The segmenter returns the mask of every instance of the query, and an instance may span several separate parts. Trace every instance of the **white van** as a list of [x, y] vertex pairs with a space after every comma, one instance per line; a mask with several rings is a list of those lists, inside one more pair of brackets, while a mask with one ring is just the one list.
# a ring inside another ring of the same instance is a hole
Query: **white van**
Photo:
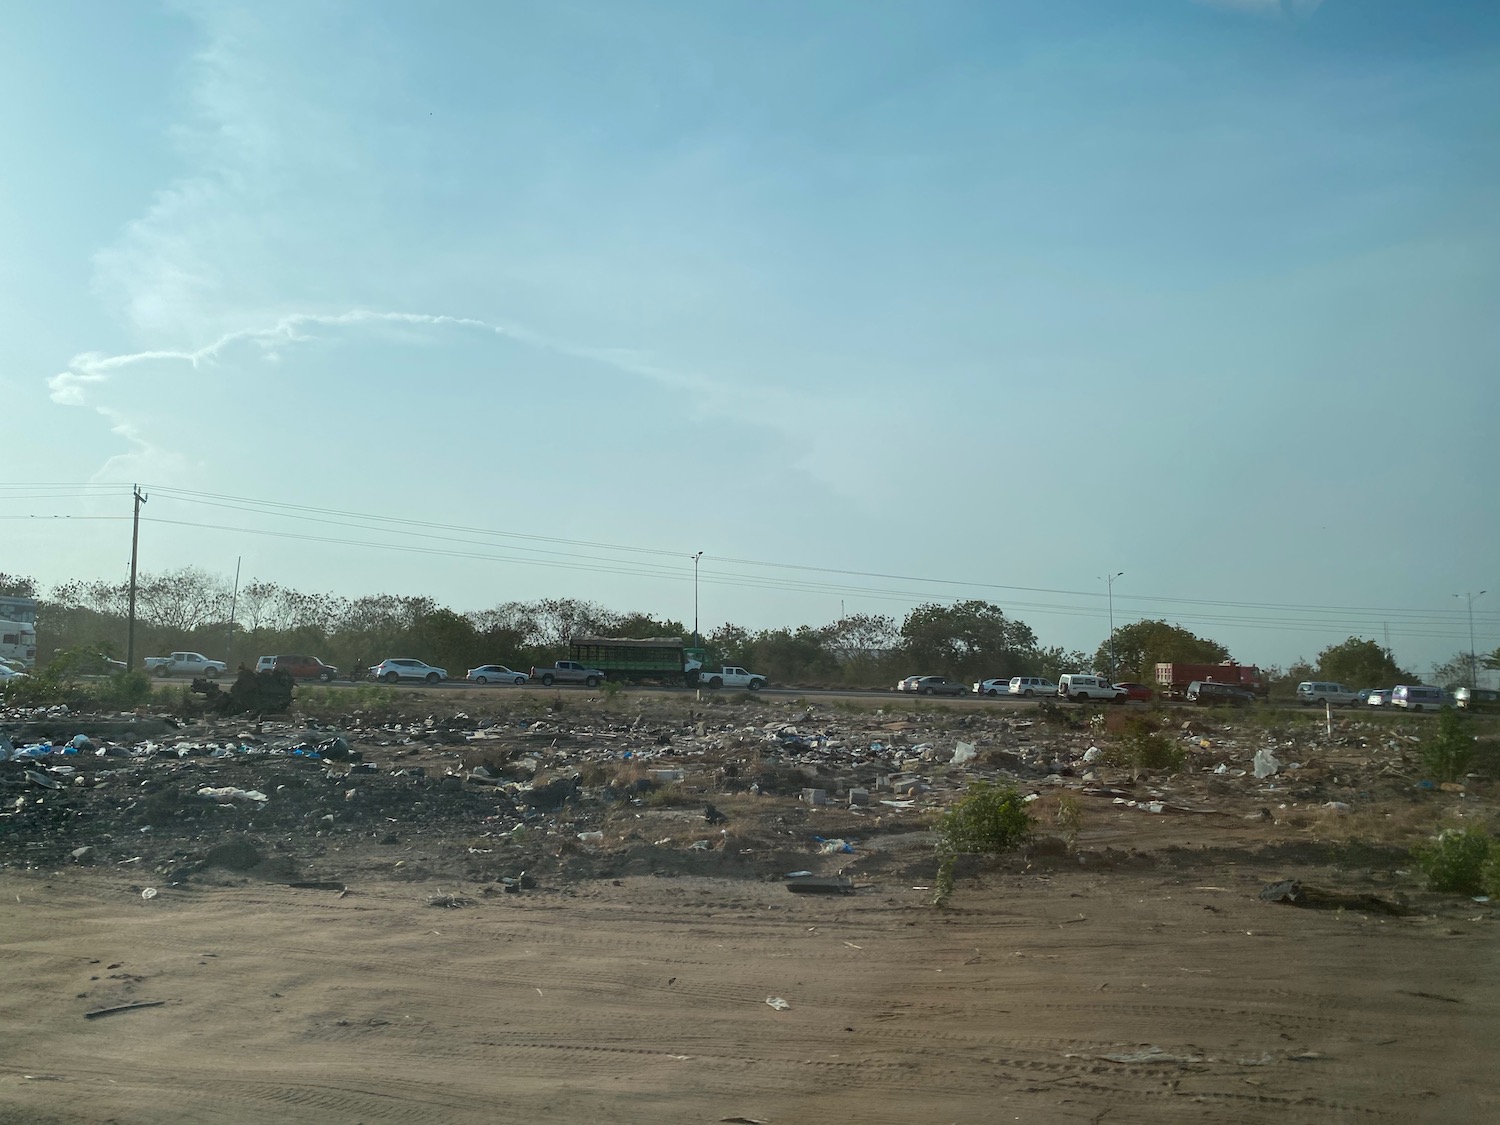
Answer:
[[1441, 688], [1427, 685], [1399, 685], [1394, 688], [1391, 698], [1391, 705], [1418, 712], [1428, 709], [1437, 710], [1445, 703], [1444, 694]]
[[1127, 693], [1123, 690], [1116, 688], [1105, 678], [1090, 674], [1062, 674], [1060, 678], [1056, 694], [1060, 697], [1081, 702], [1093, 701], [1110, 702]]
[[1311, 681], [1305, 681], [1297, 684], [1296, 695], [1299, 703], [1304, 706], [1328, 704], [1353, 707], [1358, 701], [1358, 692], [1339, 683]]

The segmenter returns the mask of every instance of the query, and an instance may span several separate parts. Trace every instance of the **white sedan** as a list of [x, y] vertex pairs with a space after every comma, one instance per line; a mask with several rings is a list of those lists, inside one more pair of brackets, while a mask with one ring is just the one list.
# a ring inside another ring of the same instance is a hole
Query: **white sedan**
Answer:
[[503, 665], [492, 664], [470, 669], [467, 673], [467, 679], [473, 683], [484, 685], [489, 683], [523, 685], [530, 679], [527, 674], [514, 671]]
[[988, 696], [995, 696], [1009, 693], [1010, 678], [997, 679], [991, 678], [974, 683], [972, 689], [973, 693]]
[[0, 663], [0, 685], [6, 684], [16, 680], [29, 678], [27, 673], [15, 669], [4, 663]]

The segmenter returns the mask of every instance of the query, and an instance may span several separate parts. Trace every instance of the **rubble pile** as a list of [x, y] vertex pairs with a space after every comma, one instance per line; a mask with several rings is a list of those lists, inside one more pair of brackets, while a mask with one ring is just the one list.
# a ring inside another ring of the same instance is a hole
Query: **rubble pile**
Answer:
[[1213, 832], [1256, 821], [1295, 829], [1297, 816], [1338, 817], [1387, 800], [1437, 799], [1478, 809], [1488, 798], [1487, 785], [1434, 784], [1421, 776], [1417, 738], [1402, 727], [1345, 719], [1331, 733], [1307, 721], [1253, 722], [1170, 709], [1149, 714], [1152, 727], [1181, 752], [1182, 771], [1143, 770], [1121, 763], [1118, 714], [1043, 707], [987, 713], [794, 705], [748, 709], [657, 700], [631, 716], [602, 704], [559, 711], [388, 717], [352, 712], [335, 723], [209, 719], [175, 727], [168, 719], [67, 714], [66, 709], [7, 715], [0, 727], [0, 864], [42, 868], [70, 863], [137, 864], [179, 881], [222, 870], [271, 874], [373, 872], [412, 879], [439, 872], [518, 887], [522, 871], [585, 877], [640, 871], [714, 870], [772, 879], [798, 869], [867, 872], [930, 860], [932, 818], [977, 779], [1016, 785], [1034, 805], [1044, 835], [1050, 811], [1064, 795], [1083, 803], [1083, 842], [1111, 846], [1144, 817], [1163, 825], [1175, 814], [1217, 817]]

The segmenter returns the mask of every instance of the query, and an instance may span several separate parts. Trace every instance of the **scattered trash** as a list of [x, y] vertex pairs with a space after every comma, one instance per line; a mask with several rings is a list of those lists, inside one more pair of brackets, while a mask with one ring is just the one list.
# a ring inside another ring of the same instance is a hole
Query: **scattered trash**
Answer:
[[592, 831], [583, 831], [576, 834], [577, 839], [584, 842], [599, 842], [603, 840], [603, 831], [594, 830]]
[[826, 839], [819, 836], [813, 836], [814, 841], [819, 845], [819, 853], [824, 854], [854, 854], [854, 842], [840, 838]]
[[62, 783], [41, 773], [31, 770], [25, 770], [24, 775], [29, 781], [40, 787], [53, 790], [58, 790], [64, 787]]
[[1253, 765], [1254, 776], [1258, 779], [1263, 779], [1270, 776], [1274, 776], [1281, 768], [1281, 764], [1275, 756], [1273, 752], [1268, 749], [1261, 749], [1254, 754]]
[[222, 787], [202, 787], [197, 792], [198, 796], [225, 804], [235, 801], [242, 801], [263, 804], [268, 801], [267, 795], [257, 790], [247, 790], [231, 786]]
[[951, 759], [951, 765], [962, 765], [974, 759], [978, 755], [975, 746], [971, 743], [961, 741], [957, 743]]
[[1353, 909], [1398, 916], [1414, 913], [1411, 909], [1402, 904], [1372, 895], [1325, 890], [1305, 885], [1295, 879], [1268, 884], [1259, 894], [1260, 900], [1312, 909]]
[[765, 1002], [767, 1005], [778, 1011], [784, 1011], [790, 1009], [791, 1005], [783, 998], [773, 996], [767, 998]]
[[145, 887], [140, 893], [140, 897], [144, 900], [152, 900], [158, 896], [158, 892], [156, 888], [152, 887]]
[[852, 879], [844, 875], [822, 877], [810, 876], [789, 877], [785, 885], [791, 893], [831, 894], [853, 894], [855, 890]]
[[1081, 760], [1087, 764], [1091, 764], [1099, 760], [1102, 756], [1102, 751], [1096, 746], [1090, 746], [1085, 752]]
[[455, 894], [440, 894], [429, 899], [427, 905], [435, 908], [456, 909], [468, 907], [474, 905], [474, 900]]
[[92, 1020], [119, 1013], [157, 1007], [165, 1005], [166, 1001], [161, 1000], [141, 1001], [118, 1005], [101, 1009], [97, 1009], [83, 1013], [85, 1019]]

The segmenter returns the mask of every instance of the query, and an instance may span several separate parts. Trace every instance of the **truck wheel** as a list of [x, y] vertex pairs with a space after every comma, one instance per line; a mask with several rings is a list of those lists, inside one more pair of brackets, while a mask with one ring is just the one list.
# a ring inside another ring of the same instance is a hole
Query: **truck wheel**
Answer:
[[1079, 693], [1074, 697], [1077, 702], [1086, 703], [1089, 698], [1087, 693]]
[[718, 689], [723, 687], [723, 681], [721, 677], [713, 677], [708, 682], [708, 686], [712, 689]]
[[549, 687], [553, 685], [554, 681], [554, 677], [550, 674], [544, 674], [541, 678], [542, 685]]
[[599, 678], [595, 676], [586, 677], [585, 686], [591, 689], [598, 687], [600, 682]]
[[216, 679], [221, 674], [219, 668], [210, 667], [204, 672], [207, 679]]
[[399, 674], [395, 672], [387, 672], [384, 677], [386, 683], [391, 684], [396, 684], [399, 680]]
[[170, 669], [164, 665], [156, 669], [157, 676], [161, 678], [168, 678], [171, 674]]
[[763, 685], [762, 681], [756, 680], [751, 680], [748, 684], [748, 690], [753, 692], [761, 690]]
[[1024, 698], [1030, 699], [1034, 697], [1034, 693], [1033, 690], [1028, 688], [1023, 693]]

